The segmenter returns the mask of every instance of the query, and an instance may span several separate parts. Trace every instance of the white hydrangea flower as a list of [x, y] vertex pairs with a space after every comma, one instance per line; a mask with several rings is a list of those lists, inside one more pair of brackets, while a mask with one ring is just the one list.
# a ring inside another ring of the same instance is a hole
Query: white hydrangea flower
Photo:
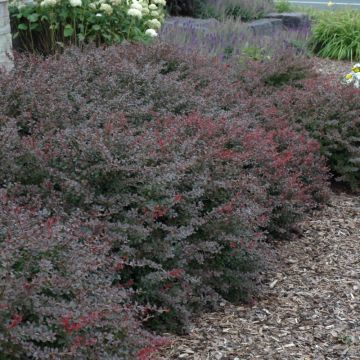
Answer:
[[155, 19], [152, 19], [148, 21], [148, 24], [151, 29], [156, 29], [154, 30], [160, 29], [161, 25], [161, 22], [159, 20]]
[[157, 10], [157, 6], [155, 4], [151, 4], [147, 7], [151, 10]]
[[58, 1], [56, 0], [43, 0], [40, 4], [41, 7], [49, 7], [54, 6], [56, 5]]
[[147, 29], [145, 32], [145, 34], [151, 37], [157, 37], [158, 35], [158, 33], [153, 29]]
[[151, 12], [150, 11], [147, 7], [143, 7], [142, 12], [142, 14], [146, 16], [147, 15]]
[[69, 0], [70, 5], [73, 7], [81, 7], [82, 5], [82, 1], [80, 0]]
[[113, 11], [112, 7], [111, 6], [111, 5], [105, 3], [101, 4], [100, 9], [100, 10], [105, 12], [107, 15], [111, 15]]
[[98, 5], [94, 2], [92, 3], [90, 3], [89, 6], [91, 9], [96, 9], [96, 5]]
[[142, 12], [139, 10], [134, 8], [130, 8], [127, 13], [130, 16], [136, 17], [140, 19], [142, 18]]
[[166, 0], [153, 0], [153, 3], [156, 4], [165, 6], [166, 4]]
[[97, 17], [102, 17], [103, 15], [101, 13], [97, 13], [96, 16]]
[[136, 9], [141, 11], [143, 7], [142, 6], [139, 2], [135, 1], [131, 4], [131, 8]]
[[112, 5], [116, 6], [121, 4], [122, 2], [122, 0], [111, 0]]
[[150, 12], [151, 16], [156, 17], [157, 17], [161, 14], [157, 11], [152, 11]]

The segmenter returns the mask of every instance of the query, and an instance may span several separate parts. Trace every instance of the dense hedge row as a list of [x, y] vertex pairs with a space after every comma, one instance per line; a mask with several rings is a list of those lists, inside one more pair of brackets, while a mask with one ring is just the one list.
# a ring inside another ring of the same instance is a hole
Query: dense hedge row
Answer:
[[[296, 131], [282, 114], [276, 115], [272, 108], [259, 106], [265, 94], [277, 84], [265, 82], [249, 87], [236, 69], [212, 60], [185, 56], [169, 46], [124, 45], [105, 49], [68, 49], [64, 55], [43, 60], [37, 57], [18, 58], [15, 72], [0, 78], [0, 253], [2, 288], [0, 295], [0, 352], [9, 358], [43, 359], [56, 356], [66, 359], [145, 359], [166, 341], [149, 333], [149, 329], [186, 332], [192, 315], [214, 307], [222, 297], [234, 302], [252, 299], [258, 273], [270, 255], [269, 242], [272, 236], [286, 237], [301, 214], [327, 199], [327, 168], [318, 143], [302, 131]], [[281, 79], [287, 83], [297, 85], [300, 79]], [[277, 67], [282, 70], [285, 64], [279, 60]]]
[[[303, 211], [326, 199], [326, 169], [318, 151], [326, 155], [333, 170], [356, 189], [359, 183], [358, 151], [359, 111], [356, 105], [357, 90], [315, 79], [308, 64], [296, 56], [279, 56], [270, 62], [251, 62], [234, 67], [199, 58], [186, 58], [170, 47], [123, 46], [104, 50], [88, 49], [84, 54], [74, 48], [58, 59], [18, 59], [17, 71], [1, 79], [0, 157], [1, 211], [1, 276], [6, 280], [0, 301], [2, 323], [1, 350], [7, 357], [58, 356], [77, 358], [112, 356], [119, 358], [145, 357], [166, 341], [143, 330], [144, 323], [149, 329], [185, 331], [193, 313], [215, 307], [220, 298], [236, 301], [251, 299], [257, 273], [270, 253], [263, 240], [274, 236], [288, 236], [293, 224]], [[322, 144], [309, 139], [303, 129]]]

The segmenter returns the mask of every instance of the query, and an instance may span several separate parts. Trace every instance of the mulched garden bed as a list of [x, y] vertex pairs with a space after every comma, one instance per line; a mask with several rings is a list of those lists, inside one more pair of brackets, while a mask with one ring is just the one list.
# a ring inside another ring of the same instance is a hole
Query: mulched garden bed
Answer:
[[234, 306], [225, 303], [221, 311], [205, 315], [198, 319], [189, 335], [184, 337], [174, 337], [171, 345], [163, 351], [159, 359], [226, 360], [269, 359], [314, 360], [359, 359], [360, 347], [360, 197], [343, 194], [333, 194], [330, 204], [325, 209], [310, 214], [300, 225], [301, 234], [296, 240], [276, 244], [279, 257], [279, 264], [263, 278], [264, 287], [259, 300], [252, 305]]

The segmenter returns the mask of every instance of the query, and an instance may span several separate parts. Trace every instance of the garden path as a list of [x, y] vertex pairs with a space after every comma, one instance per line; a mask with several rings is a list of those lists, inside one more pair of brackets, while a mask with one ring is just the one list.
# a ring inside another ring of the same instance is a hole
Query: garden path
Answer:
[[311, 214], [300, 225], [301, 236], [294, 241], [275, 244], [279, 254], [278, 266], [265, 275], [260, 299], [251, 305], [235, 306], [226, 303], [219, 312], [207, 314], [198, 319], [189, 335], [182, 337], [175, 337], [171, 346], [164, 350], [158, 359], [225, 360], [246, 360], [250, 359], [273, 360], [320, 360], [359, 359], [360, 349], [360, 198], [343, 194], [333, 194], [330, 204], [324, 209]]

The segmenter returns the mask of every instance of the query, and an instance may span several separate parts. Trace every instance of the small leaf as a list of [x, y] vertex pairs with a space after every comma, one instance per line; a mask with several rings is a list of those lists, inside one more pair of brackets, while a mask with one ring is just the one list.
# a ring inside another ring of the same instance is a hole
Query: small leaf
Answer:
[[78, 36], [78, 40], [81, 42], [85, 40], [85, 35], [81, 33], [80, 33], [76, 36]]
[[39, 16], [39, 15], [35, 13], [33, 14], [32, 14], [28, 16], [28, 20], [31, 22], [36, 22], [38, 20]]
[[18, 25], [18, 29], [21, 30], [27, 30], [28, 28], [28, 26], [26, 24], [22, 23]]
[[101, 29], [100, 25], [95, 24], [95, 25], [92, 26], [92, 29], [96, 31], [99, 31]]
[[67, 24], [64, 29], [64, 36], [67, 37], [71, 37], [74, 31], [71, 25]]

